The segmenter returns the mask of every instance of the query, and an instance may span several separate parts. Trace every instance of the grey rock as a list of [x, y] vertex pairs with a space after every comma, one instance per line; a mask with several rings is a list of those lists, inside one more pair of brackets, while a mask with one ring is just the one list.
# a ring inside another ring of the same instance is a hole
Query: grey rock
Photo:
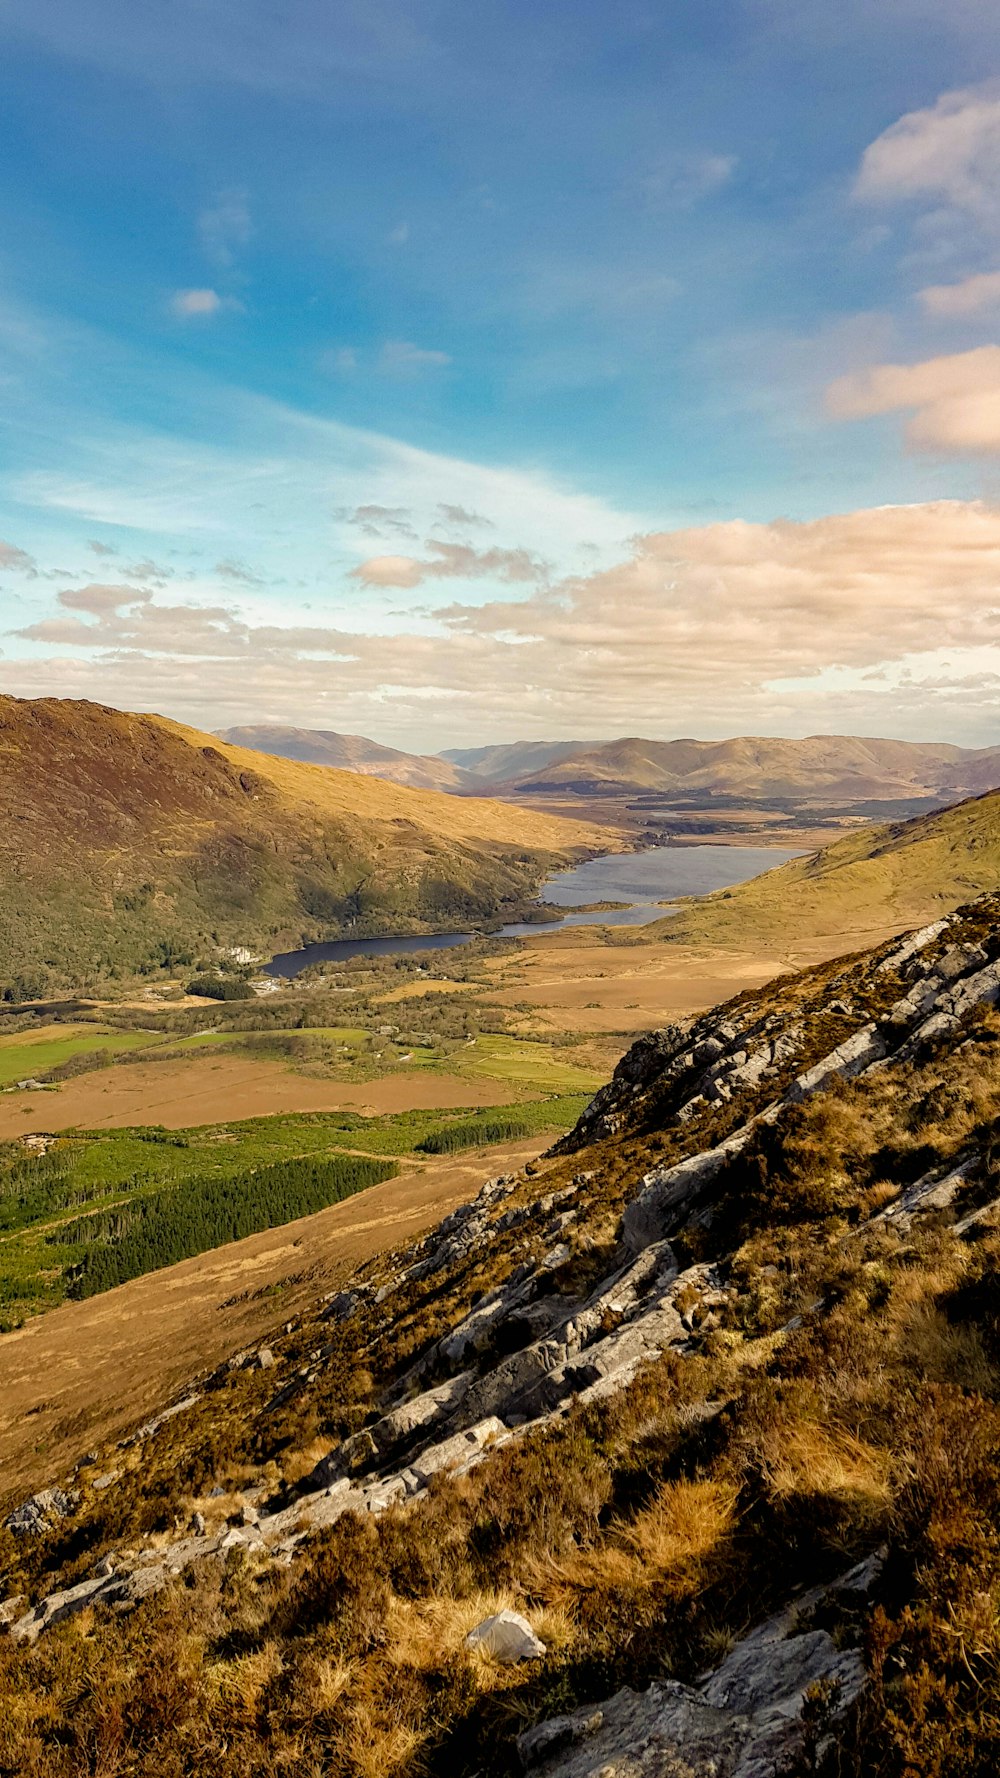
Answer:
[[604, 1702], [539, 1725], [519, 1737], [518, 1750], [523, 1769], [545, 1778], [789, 1778], [803, 1770], [807, 1733], [803, 1717], [808, 1696], [820, 1682], [830, 1688], [832, 1722], [860, 1695], [866, 1672], [857, 1649], [839, 1649], [825, 1629], [787, 1635], [787, 1617], [773, 1621], [737, 1646], [714, 1674], [695, 1687], [664, 1681], [639, 1694], [626, 1689]]
[[74, 1511], [75, 1501], [58, 1487], [41, 1491], [18, 1506], [3, 1521], [4, 1527], [12, 1532], [15, 1536], [40, 1535], [55, 1521], [68, 1516]]
[[547, 1652], [545, 1646], [533, 1631], [529, 1622], [521, 1614], [506, 1609], [485, 1619], [468, 1634], [465, 1640], [468, 1648], [481, 1650], [502, 1664], [512, 1664], [522, 1660], [540, 1658]]

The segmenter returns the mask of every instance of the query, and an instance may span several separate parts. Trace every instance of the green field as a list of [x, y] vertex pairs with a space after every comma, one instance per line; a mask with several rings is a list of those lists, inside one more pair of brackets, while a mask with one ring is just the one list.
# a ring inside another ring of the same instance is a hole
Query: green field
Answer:
[[[176, 1189], [187, 1195], [194, 1181], [241, 1184], [252, 1197], [255, 1175], [282, 1165], [347, 1153], [387, 1160], [410, 1159], [421, 1164], [418, 1145], [460, 1123], [463, 1149], [477, 1127], [487, 1138], [498, 1109], [458, 1107], [450, 1111], [415, 1111], [370, 1119], [350, 1112], [294, 1114], [174, 1131], [152, 1128], [73, 1134], [57, 1139], [44, 1157], [30, 1157], [17, 1142], [0, 1145], [0, 1332], [65, 1299], [89, 1248], [77, 1225], [92, 1216], [114, 1241], [116, 1219], [123, 1227], [139, 1213], [163, 1215]], [[517, 1125], [532, 1135], [566, 1131], [588, 1103], [588, 1093], [564, 1093], [517, 1103]]]
[[89, 1029], [85, 1031], [55, 1038], [24, 1038], [0, 1039], [0, 1087], [8, 1086], [22, 1079], [41, 1076], [75, 1057], [102, 1051], [118, 1054], [159, 1044], [163, 1041], [157, 1034], [144, 1031], [129, 1032]]
[[496, 1035], [484, 1035], [449, 1057], [449, 1066], [458, 1072], [473, 1078], [495, 1079], [555, 1092], [595, 1092], [605, 1078], [600, 1072], [561, 1059], [549, 1044]]

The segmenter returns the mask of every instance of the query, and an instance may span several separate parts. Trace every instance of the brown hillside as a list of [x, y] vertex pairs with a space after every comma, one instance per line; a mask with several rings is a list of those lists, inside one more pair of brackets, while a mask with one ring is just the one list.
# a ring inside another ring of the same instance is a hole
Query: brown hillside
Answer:
[[547, 869], [582, 852], [614, 845], [614, 838], [590, 826], [525, 812], [513, 820], [509, 806], [481, 799], [465, 800], [242, 750], [158, 716], [128, 714], [82, 701], [1, 699], [0, 704], [0, 965], [10, 981], [22, 975], [28, 991], [184, 962], [224, 945], [276, 946], [352, 931], [450, 927], [457, 921], [494, 919], [521, 905]]

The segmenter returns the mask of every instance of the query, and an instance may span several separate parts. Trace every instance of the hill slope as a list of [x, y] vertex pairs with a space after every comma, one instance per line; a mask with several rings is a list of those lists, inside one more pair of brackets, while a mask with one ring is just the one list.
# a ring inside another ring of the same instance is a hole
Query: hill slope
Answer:
[[523, 903], [547, 867], [604, 841], [598, 829], [527, 813], [518, 819], [515, 839], [508, 805], [450, 797], [239, 749], [159, 717], [127, 714], [82, 701], [1, 699], [0, 704], [0, 957], [4, 972], [45, 988], [189, 961], [195, 952], [230, 945], [264, 947], [365, 930], [413, 929], [414, 921], [445, 928], [459, 921], [488, 919]]
[[1000, 887], [1000, 792], [994, 791], [930, 814], [887, 826], [861, 829], [811, 855], [793, 860], [746, 883], [715, 893], [683, 907], [680, 916], [644, 929], [648, 935], [685, 941], [794, 951], [803, 942], [821, 941], [840, 951], [886, 933], [936, 918], [977, 894]]
[[[0, 1767], [33, 1778], [91, 1770], [270, 1778], [291, 1770], [433, 1778], [528, 1772], [542, 1778], [987, 1778], [1000, 1754], [1000, 1296], [999, 1292], [1000, 897], [993, 896], [910, 938], [768, 987], [634, 1045], [562, 1154], [493, 1180], [424, 1239], [359, 1267], [343, 1290], [290, 1317], [277, 1302], [268, 1348], [235, 1354], [117, 1445], [95, 1443], [54, 1489], [17, 1506], [0, 1535], [0, 1622]], [[496, 1614], [515, 1612], [509, 1655], [498, 1655]]]
[[364, 737], [327, 730], [260, 724], [235, 727], [219, 732], [219, 739], [231, 745], [301, 762], [327, 766], [375, 776], [412, 787], [452, 792], [465, 790], [475, 794], [483, 794], [483, 784], [443, 757], [413, 755], [378, 743]]
[[743, 736], [720, 742], [681, 740], [665, 742], [628, 738], [560, 754], [554, 747], [541, 765], [525, 771], [513, 752], [510, 760], [492, 759], [492, 770], [506, 772], [505, 789], [525, 794], [577, 792], [584, 795], [611, 789], [660, 791], [667, 795], [736, 798], [756, 802], [818, 801], [836, 803], [937, 796], [943, 799], [975, 793], [1000, 786], [1000, 748], [965, 750], [949, 745], [836, 736], [815, 736], [797, 740]]

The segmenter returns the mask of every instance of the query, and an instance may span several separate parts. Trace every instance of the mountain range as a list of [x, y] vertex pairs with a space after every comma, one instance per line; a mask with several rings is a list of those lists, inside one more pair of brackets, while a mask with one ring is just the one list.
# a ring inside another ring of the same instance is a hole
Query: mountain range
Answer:
[[654, 793], [666, 803], [744, 802], [755, 806], [859, 805], [882, 802], [952, 801], [1000, 786], [1000, 746], [967, 750], [953, 745], [846, 736], [813, 736], [800, 739], [737, 737], [723, 741], [624, 739], [599, 742], [523, 742], [445, 751], [437, 756], [409, 755], [357, 736], [271, 725], [255, 725], [223, 731], [226, 741], [295, 759], [304, 759], [460, 794], [497, 794], [513, 798], [570, 797]]

